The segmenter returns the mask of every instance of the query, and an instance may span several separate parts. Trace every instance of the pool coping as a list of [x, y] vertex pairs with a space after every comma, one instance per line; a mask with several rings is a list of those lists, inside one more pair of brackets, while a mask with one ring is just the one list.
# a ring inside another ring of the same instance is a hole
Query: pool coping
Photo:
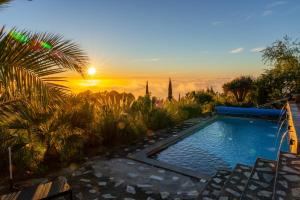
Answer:
[[158, 167], [167, 170], [175, 172], [189, 177], [198, 179], [202, 182], [204, 183], [210, 180], [211, 176], [206, 175], [200, 172], [177, 166], [169, 164], [165, 162], [156, 160], [149, 157], [159, 152], [182, 139], [192, 134], [197, 130], [201, 129], [207, 125], [213, 122], [217, 119], [218, 115], [214, 115], [210, 117], [205, 119], [206, 118], [199, 118], [199, 123], [196, 124], [188, 128], [177, 133], [175, 133], [170, 137], [162, 140], [153, 144], [148, 147], [145, 148], [138, 152], [128, 155], [126, 156], [129, 158], [133, 160], [148, 164], [152, 166]]

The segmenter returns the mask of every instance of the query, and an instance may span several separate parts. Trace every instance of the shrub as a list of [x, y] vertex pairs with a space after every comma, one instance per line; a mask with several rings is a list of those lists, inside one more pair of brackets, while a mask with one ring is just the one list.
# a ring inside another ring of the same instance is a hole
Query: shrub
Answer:
[[148, 127], [153, 130], [156, 130], [168, 127], [174, 124], [174, 123], [171, 116], [167, 111], [167, 110], [159, 108], [155, 108], [157, 109], [153, 109], [150, 113], [150, 117], [149, 120]]

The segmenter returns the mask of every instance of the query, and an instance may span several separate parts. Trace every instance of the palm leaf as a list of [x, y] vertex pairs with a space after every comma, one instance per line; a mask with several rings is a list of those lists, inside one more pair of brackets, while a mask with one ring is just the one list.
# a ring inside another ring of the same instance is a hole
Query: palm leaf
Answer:
[[[72, 70], [78, 72], [83, 75], [84, 69], [88, 62], [88, 59], [85, 53], [80, 49], [78, 45], [68, 40], [64, 40], [62, 36], [49, 33], [31, 33], [27, 31], [17, 31], [15, 28], [6, 34], [3, 27], [0, 31], [0, 98], [2, 101], [21, 98], [32, 100], [37, 100], [44, 104], [48, 104], [50, 100], [59, 100], [63, 98], [63, 95], [69, 92], [68, 88], [60, 83], [67, 80], [64, 78], [59, 76], [59, 74], [68, 70]], [[41, 47], [41, 42], [48, 44], [52, 48], [48, 49]], [[12, 35], [16, 33], [22, 36], [23, 40], [18, 40]]]

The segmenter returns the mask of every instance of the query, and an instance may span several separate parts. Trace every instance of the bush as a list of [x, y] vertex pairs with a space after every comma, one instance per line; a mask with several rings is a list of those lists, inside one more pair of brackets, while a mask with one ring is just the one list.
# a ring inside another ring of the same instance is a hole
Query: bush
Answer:
[[156, 130], [168, 127], [174, 124], [174, 123], [171, 116], [167, 111], [167, 110], [159, 108], [155, 108], [157, 109], [153, 109], [150, 113], [150, 117], [148, 125], [149, 128], [153, 130]]

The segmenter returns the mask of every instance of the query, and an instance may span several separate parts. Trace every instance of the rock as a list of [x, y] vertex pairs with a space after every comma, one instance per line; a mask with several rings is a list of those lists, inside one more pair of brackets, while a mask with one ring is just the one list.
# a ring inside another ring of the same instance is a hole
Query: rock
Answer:
[[130, 150], [127, 148], [124, 149], [125, 153], [126, 152]]
[[156, 199], [150, 198], [152, 197], [147, 197], [147, 199], [145, 200], [154, 200]]
[[249, 189], [253, 191], [257, 189], [257, 186], [256, 186], [252, 184], [249, 186]]
[[86, 184], [86, 187], [90, 188], [93, 187], [91, 184]]
[[174, 177], [173, 175], [172, 180], [175, 181], [179, 180], [179, 177], [175, 176]]
[[160, 173], [165, 173], [165, 170], [161, 169], [157, 171]]
[[98, 182], [98, 185], [101, 186], [106, 186], [107, 184], [107, 182]]
[[110, 195], [112, 194], [104, 194], [101, 196], [105, 199], [115, 199], [117, 197]]
[[89, 183], [91, 181], [88, 179], [80, 179], [81, 182], [84, 182]]
[[135, 188], [133, 186], [129, 186], [129, 184], [126, 188], [126, 191], [131, 194], [135, 194], [136, 192]]
[[169, 195], [169, 192], [160, 192], [160, 195], [162, 199], [166, 199]]
[[148, 178], [159, 181], [163, 181], [165, 179], [163, 177], [154, 175], [152, 175]]
[[134, 198], [126, 197], [125, 196], [124, 200], [136, 200]]

